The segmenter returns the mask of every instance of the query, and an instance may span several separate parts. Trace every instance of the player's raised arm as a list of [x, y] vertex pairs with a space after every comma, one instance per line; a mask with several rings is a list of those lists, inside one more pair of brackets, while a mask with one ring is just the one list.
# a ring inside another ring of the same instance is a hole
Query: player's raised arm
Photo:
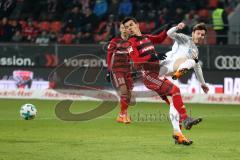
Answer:
[[175, 40], [182, 41], [184, 42], [184, 40], [187, 40], [187, 36], [186, 35], [181, 33], [177, 33], [178, 30], [182, 30], [185, 26], [186, 25], [182, 22], [180, 23], [176, 26], [171, 28], [167, 31], [167, 35], [171, 38]]
[[167, 37], [167, 31], [165, 30], [160, 33], [161, 34], [155, 35], [151, 35], [147, 34], [144, 36], [146, 36], [150, 39], [153, 44], [161, 44]]

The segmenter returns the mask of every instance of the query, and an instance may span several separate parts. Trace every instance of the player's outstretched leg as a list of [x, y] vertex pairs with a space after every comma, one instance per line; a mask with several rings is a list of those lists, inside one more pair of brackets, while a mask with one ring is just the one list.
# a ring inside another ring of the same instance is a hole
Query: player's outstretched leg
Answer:
[[173, 128], [173, 137], [176, 145], [177, 144], [189, 145], [193, 143], [194, 142], [184, 136], [181, 129], [179, 122], [180, 119], [178, 111], [177, 111], [173, 105], [173, 103], [170, 103], [169, 115]]
[[186, 61], [179, 65], [179, 66], [176, 72], [173, 74], [172, 79], [174, 79], [174, 80], [179, 78], [183, 76], [185, 74], [192, 68], [195, 66], [196, 62], [195, 60], [191, 59], [187, 59]]
[[[169, 94], [170, 95], [172, 96], [173, 104], [173, 105], [178, 112], [180, 116], [180, 121], [183, 122], [183, 125], [185, 129], [190, 130], [194, 124], [195, 125], [196, 125], [202, 121], [202, 118], [196, 118], [196, 119], [189, 117], [186, 111], [186, 109], [182, 100], [181, 94], [179, 88], [177, 86], [173, 85], [172, 89]], [[166, 82], [166, 83], [170, 83], [167, 79]]]

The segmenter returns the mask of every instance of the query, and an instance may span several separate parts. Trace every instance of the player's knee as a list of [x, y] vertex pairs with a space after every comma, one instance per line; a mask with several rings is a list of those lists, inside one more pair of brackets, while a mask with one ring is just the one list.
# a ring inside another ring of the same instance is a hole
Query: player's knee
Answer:
[[178, 87], [174, 85], [172, 89], [172, 92], [173, 94], [180, 93], [180, 91], [179, 87]]
[[130, 99], [131, 99], [132, 94], [131, 94], [130, 90], [127, 94]]
[[121, 95], [127, 95], [128, 94], [128, 90], [126, 85], [123, 85], [119, 87], [120, 96]]

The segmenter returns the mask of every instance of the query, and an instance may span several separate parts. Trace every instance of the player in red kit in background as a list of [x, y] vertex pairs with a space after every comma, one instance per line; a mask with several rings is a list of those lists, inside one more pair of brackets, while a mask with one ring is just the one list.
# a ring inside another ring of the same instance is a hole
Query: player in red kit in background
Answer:
[[[180, 115], [180, 122], [183, 122], [184, 127], [189, 130], [194, 125], [198, 124], [202, 120], [201, 118], [195, 119], [189, 117], [186, 111], [181, 95], [179, 88], [167, 79], [159, 76], [160, 64], [160, 60], [162, 59], [162, 55], [157, 53], [153, 44], [156, 43], [150, 36], [146, 35], [142, 35], [141, 31], [140, 31], [138, 22], [133, 18], [125, 18], [122, 22], [125, 28], [131, 36], [129, 39], [131, 45], [128, 49], [131, 58], [136, 66], [141, 69], [142, 73], [142, 80], [145, 86], [149, 89], [156, 92], [159, 96], [171, 96], [174, 106]], [[188, 145], [192, 144], [192, 140], [185, 138], [184, 134], [177, 132], [173, 132], [173, 136], [176, 142], [180, 144]], [[162, 40], [161, 37], [158, 37], [158, 41]]]
[[133, 81], [132, 77], [130, 59], [127, 49], [130, 45], [128, 41], [127, 42], [128, 36], [128, 35], [125, 30], [124, 26], [121, 23], [120, 28], [120, 36], [112, 39], [109, 44], [108, 46], [107, 55], [107, 62], [108, 70], [107, 79], [109, 82], [112, 80], [114, 86], [117, 90], [120, 97], [120, 112], [117, 119], [117, 122], [124, 123], [130, 123], [131, 121], [130, 117], [128, 115], [127, 111], [131, 98], [131, 92], [133, 88]]

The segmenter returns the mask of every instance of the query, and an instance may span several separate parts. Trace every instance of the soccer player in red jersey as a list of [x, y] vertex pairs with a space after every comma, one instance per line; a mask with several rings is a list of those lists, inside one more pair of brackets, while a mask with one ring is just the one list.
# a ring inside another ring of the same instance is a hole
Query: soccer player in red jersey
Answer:
[[128, 116], [127, 111], [131, 98], [131, 92], [133, 88], [133, 82], [131, 70], [130, 58], [127, 49], [130, 45], [128, 41], [127, 42], [128, 36], [128, 35], [125, 30], [124, 26], [121, 23], [120, 28], [120, 36], [112, 39], [108, 45], [107, 56], [108, 75], [107, 76], [108, 81], [112, 81], [114, 86], [117, 90], [120, 97], [120, 112], [117, 121], [121, 123], [130, 123], [131, 121], [130, 117]]
[[[122, 23], [130, 35], [129, 41], [132, 45], [128, 48], [128, 52], [131, 58], [136, 66], [141, 69], [142, 73], [142, 80], [145, 86], [149, 89], [156, 92], [159, 96], [171, 96], [174, 106], [180, 115], [180, 122], [184, 122], [183, 123], [184, 128], [189, 130], [194, 125], [198, 124], [202, 119], [200, 118], [194, 119], [188, 116], [186, 109], [182, 100], [181, 94], [179, 88], [172, 83], [167, 78], [159, 76], [160, 64], [160, 60], [162, 59], [162, 55], [157, 53], [153, 44], [155, 44], [154, 39], [150, 36], [142, 34], [139, 28], [138, 22], [133, 18], [125, 18]], [[173, 135], [176, 143], [187, 145], [193, 144], [191, 140], [186, 138], [181, 132], [174, 132]], [[163, 40], [165, 35], [163, 35], [158, 37], [158, 42]]]
[[[131, 122], [130, 118], [127, 113], [127, 110], [130, 102], [131, 96], [131, 92], [133, 88], [132, 69], [132, 67], [130, 63], [130, 57], [128, 53], [127, 48], [131, 45], [128, 41], [128, 33], [127, 33], [123, 24], [121, 24], [120, 27], [120, 33], [121, 33], [120, 37], [113, 38], [110, 42], [108, 46], [107, 59], [107, 64], [109, 73], [108, 73], [107, 77], [108, 81], [112, 81], [110, 79], [110, 71], [112, 74], [114, 87], [118, 90], [118, 94], [120, 95], [120, 104], [121, 110], [117, 119], [118, 122], [125, 123], [129, 123]], [[149, 35], [155, 43], [161, 43], [167, 36], [165, 29], [163, 32], [156, 36], [151, 36]], [[170, 104], [169, 101], [166, 96], [161, 96], [162, 99], [165, 100], [167, 104]]]

